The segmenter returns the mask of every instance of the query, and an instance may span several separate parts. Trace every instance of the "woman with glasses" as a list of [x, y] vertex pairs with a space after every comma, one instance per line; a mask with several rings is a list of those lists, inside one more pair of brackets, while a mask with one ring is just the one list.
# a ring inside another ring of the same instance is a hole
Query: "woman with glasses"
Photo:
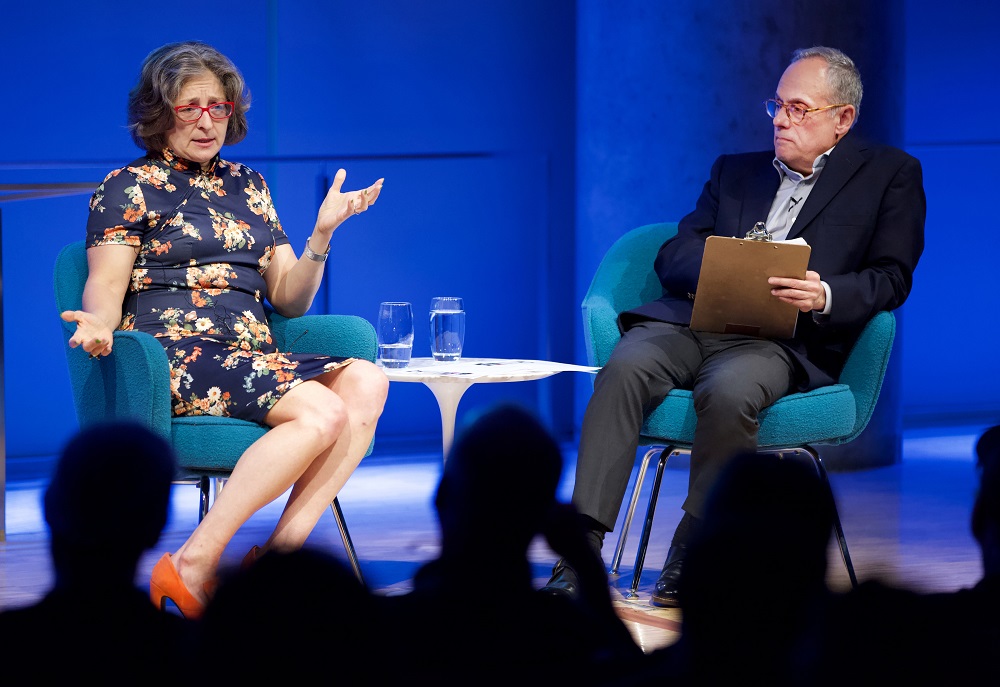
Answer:
[[178, 550], [161, 558], [152, 572], [151, 598], [161, 609], [169, 598], [186, 617], [199, 617], [214, 586], [221, 555], [234, 534], [252, 514], [291, 488], [289, 499], [269, 540], [247, 554], [248, 562], [268, 549], [287, 551], [299, 548], [369, 448], [389, 387], [384, 373], [369, 361], [280, 352], [272, 342], [264, 302], [288, 318], [305, 314], [319, 288], [334, 229], [350, 217], [364, 212], [378, 199], [383, 179], [357, 191], [341, 191], [347, 172], [339, 170], [319, 210], [312, 233], [298, 258], [280, 224], [265, 179], [250, 167], [220, 158], [221, 146], [239, 142], [246, 136], [249, 99], [243, 78], [229, 59], [200, 41], [166, 44], [148, 55], [129, 97], [128, 124], [134, 140], [145, 155], [108, 175], [91, 198], [87, 235], [89, 274], [80, 311], [62, 312], [63, 319], [78, 324], [69, 346], [81, 346], [95, 359], [112, 353], [114, 329], [145, 331], [163, 343], [170, 365], [173, 415], [225, 415], [264, 424], [273, 428], [246, 451], [208, 514]]

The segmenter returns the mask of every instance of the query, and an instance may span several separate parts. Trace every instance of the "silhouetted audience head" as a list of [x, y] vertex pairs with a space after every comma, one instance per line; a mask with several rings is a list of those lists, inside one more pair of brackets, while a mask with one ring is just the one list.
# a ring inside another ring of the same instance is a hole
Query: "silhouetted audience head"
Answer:
[[379, 647], [375, 641], [379, 625], [370, 593], [347, 566], [332, 555], [312, 548], [288, 552], [269, 551], [248, 567], [223, 578], [200, 622], [201, 650], [200, 659], [205, 670], [213, 670], [224, 660], [226, 681], [254, 683], [261, 680], [316, 676], [325, 671], [347, 682], [377, 684], [380, 667], [378, 656], [386, 652], [391, 661], [392, 647]]
[[995, 426], [985, 431], [978, 440], [976, 446], [977, 468], [979, 475], [979, 484], [971, 518], [971, 529], [981, 549], [985, 577], [1000, 576], [1000, 426]]
[[[742, 588], [750, 575], [762, 585], [761, 590], [776, 591], [787, 590], [790, 583], [796, 587], [806, 584], [816, 586], [824, 582], [827, 563], [827, 549], [833, 529], [834, 520], [832, 495], [811, 460], [766, 454], [745, 454], [736, 457], [720, 478], [710, 497], [701, 530], [690, 555], [707, 563], [724, 559], [746, 562], [738, 568], [712, 569], [689, 575], [685, 586], [688, 592], [696, 594], [705, 586], [706, 574], [719, 583], [735, 583]], [[691, 567], [698, 569], [704, 564], [697, 559]], [[747, 598], [740, 590], [740, 598]]]
[[975, 455], [979, 481], [971, 515], [971, 530], [980, 548], [984, 575], [974, 586], [936, 592], [919, 591], [897, 583], [868, 579], [844, 596], [829, 635], [828, 649], [830, 660], [822, 684], [841, 685], [862, 675], [869, 684], [940, 685], [985, 683], [995, 671], [995, 657], [1000, 649], [1000, 426], [987, 429], [975, 443]]
[[[411, 593], [378, 598], [387, 615], [382, 642], [388, 644], [395, 660], [388, 670], [389, 682], [443, 685], [496, 684], [596, 684], [595, 678], [624, 654], [631, 658], [640, 653], [627, 630], [611, 612], [598, 615], [567, 599], [536, 592], [527, 550], [533, 538], [552, 525], [552, 513], [569, 518], [558, 506], [556, 495], [563, 468], [562, 452], [552, 436], [532, 413], [514, 404], [500, 404], [476, 417], [460, 431], [447, 458], [434, 500], [441, 527], [441, 554], [418, 569]], [[566, 537], [579, 536], [577, 547], [587, 550], [582, 530], [573, 527]]]
[[487, 545], [497, 556], [502, 551], [524, 551], [532, 539], [540, 530], [546, 516], [555, 503], [558, 484], [562, 474], [563, 460], [560, 448], [548, 431], [532, 413], [515, 405], [503, 404], [486, 411], [460, 432], [448, 456], [436, 494], [435, 503], [441, 527], [444, 548], [458, 547], [468, 550]]
[[682, 642], [700, 676], [753, 675], [765, 684], [781, 684], [793, 672], [812, 662], [818, 649], [819, 612], [829, 593], [826, 586], [827, 552], [834, 521], [832, 494], [810, 459], [748, 454], [736, 457], [717, 482], [707, 504], [703, 525], [692, 543], [678, 586], [683, 608]]
[[55, 584], [37, 604], [0, 613], [0, 636], [4, 637], [4, 650], [18, 660], [37, 683], [87, 678], [99, 684], [164, 684], [175, 681], [172, 673], [156, 669], [171, 657], [191, 655], [195, 647], [194, 624], [178, 616], [155, 609], [147, 592], [136, 587], [137, 565], [143, 553], [157, 542], [168, 520], [171, 486], [175, 473], [174, 452], [165, 440], [140, 425], [122, 421], [83, 428], [66, 444], [43, 498], [43, 513], [49, 529]]
[[[50, 531], [51, 543], [58, 583], [65, 583], [68, 575], [84, 574], [92, 568], [97, 576], [110, 576], [114, 567], [125, 567], [131, 581], [140, 555], [157, 542], [169, 518], [171, 486], [176, 473], [173, 449], [162, 437], [140, 425], [126, 422], [114, 422], [85, 427], [69, 441], [62, 452], [44, 496], [44, 517]], [[102, 560], [101, 566], [93, 566], [94, 560]]]

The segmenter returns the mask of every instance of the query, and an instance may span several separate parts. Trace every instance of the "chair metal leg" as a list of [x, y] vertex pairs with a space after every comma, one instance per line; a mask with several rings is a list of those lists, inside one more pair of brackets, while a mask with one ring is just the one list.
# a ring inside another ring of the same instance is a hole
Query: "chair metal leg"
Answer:
[[[331, 508], [345, 547], [352, 570], [361, 584], [365, 584], [356, 552], [344, 519], [343, 513], [338, 499], [334, 498]], [[199, 524], [207, 513], [211, 505], [217, 497], [227, 482], [226, 478], [202, 476], [198, 481], [200, 494], [199, 513]]]
[[663, 472], [671, 451], [663, 450], [660, 454], [656, 469], [649, 499], [642, 531], [636, 556], [632, 584], [625, 598], [636, 598], [640, 579], [650, 535], [654, 513], [662, 480]]
[[216, 477], [212, 479], [213, 488], [212, 493], [212, 503], [214, 504], [218, 498], [221, 492], [227, 481], [228, 478]]
[[[675, 450], [671, 447], [652, 447], [644, 456], [641, 462], [612, 563], [611, 574], [617, 574], [623, 554], [625, 544], [648, 466], [650, 459], [659, 451], [660, 456], [658, 461], [636, 557], [631, 588], [625, 598], [636, 598], [651, 530], [654, 513], [666, 462]], [[810, 446], [793, 449], [772, 451], [780, 455], [801, 451], [807, 453], [812, 459], [818, 474], [825, 484], [830, 494], [836, 532], [842, 557], [853, 588], [857, 588], [858, 582], [846, 540], [827, 470], [817, 451]]]
[[198, 483], [200, 495], [199, 502], [199, 509], [198, 522], [200, 523], [208, 512], [210, 505], [210, 487], [211, 479], [207, 476], [200, 476]]
[[351, 566], [355, 575], [361, 584], [365, 586], [365, 583], [355, 549], [345, 522], [342, 510], [338, 498], [335, 497], [330, 506], [334, 516], [344, 544], [348, 557]]
[[666, 449], [666, 446], [653, 446], [645, 453], [637, 473], [629, 504], [623, 524], [620, 531], [609, 575], [618, 575], [625, 545], [649, 463], [652, 457]]
[[212, 505], [218, 497], [226, 481], [226, 478], [218, 477], [202, 476], [198, 478], [198, 483], [200, 494], [198, 520], [199, 524], [204, 519]]
[[837, 535], [843, 560], [849, 576], [852, 588], [858, 588], [858, 583], [853, 564], [851, 559], [836, 503], [827, 471], [823, 462], [817, 451], [809, 447], [803, 448], [813, 459], [815, 465], [820, 476], [824, 482], [831, 496], [835, 528]]
[[[858, 587], [858, 582], [839, 515], [838, 509], [826, 468], [817, 450], [808, 445], [791, 450], [792, 454], [799, 451], [807, 453], [811, 458], [819, 476], [824, 483], [830, 496], [835, 529], [838, 539], [839, 547], [853, 589]], [[778, 455], [781, 456], [786, 452], [777, 450]]]

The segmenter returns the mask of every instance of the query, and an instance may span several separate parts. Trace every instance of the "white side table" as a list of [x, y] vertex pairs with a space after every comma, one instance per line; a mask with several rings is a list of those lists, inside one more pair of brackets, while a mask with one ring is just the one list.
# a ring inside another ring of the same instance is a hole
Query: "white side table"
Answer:
[[519, 382], [542, 379], [564, 371], [596, 373], [599, 368], [546, 361], [492, 358], [463, 358], [457, 361], [445, 362], [437, 361], [432, 358], [412, 358], [408, 366], [404, 368], [382, 368], [392, 382], [421, 382], [429, 388], [436, 398], [441, 416], [442, 432], [443, 459], [446, 459], [452, 445], [459, 401], [467, 389], [477, 383]]

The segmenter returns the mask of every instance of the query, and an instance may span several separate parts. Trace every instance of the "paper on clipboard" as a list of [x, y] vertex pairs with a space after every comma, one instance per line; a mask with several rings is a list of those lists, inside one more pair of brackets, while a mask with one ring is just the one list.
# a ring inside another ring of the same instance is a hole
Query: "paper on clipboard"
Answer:
[[804, 279], [812, 248], [803, 242], [766, 241], [715, 236], [706, 238], [705, 249], [690, 324], [690, 329], [710, 332], [744, 334], [765, 338], [782, 339], [793, 337], [799, 311], [794, 305], [783, 302], [773, 296], [767, 278], [772, 276]]

